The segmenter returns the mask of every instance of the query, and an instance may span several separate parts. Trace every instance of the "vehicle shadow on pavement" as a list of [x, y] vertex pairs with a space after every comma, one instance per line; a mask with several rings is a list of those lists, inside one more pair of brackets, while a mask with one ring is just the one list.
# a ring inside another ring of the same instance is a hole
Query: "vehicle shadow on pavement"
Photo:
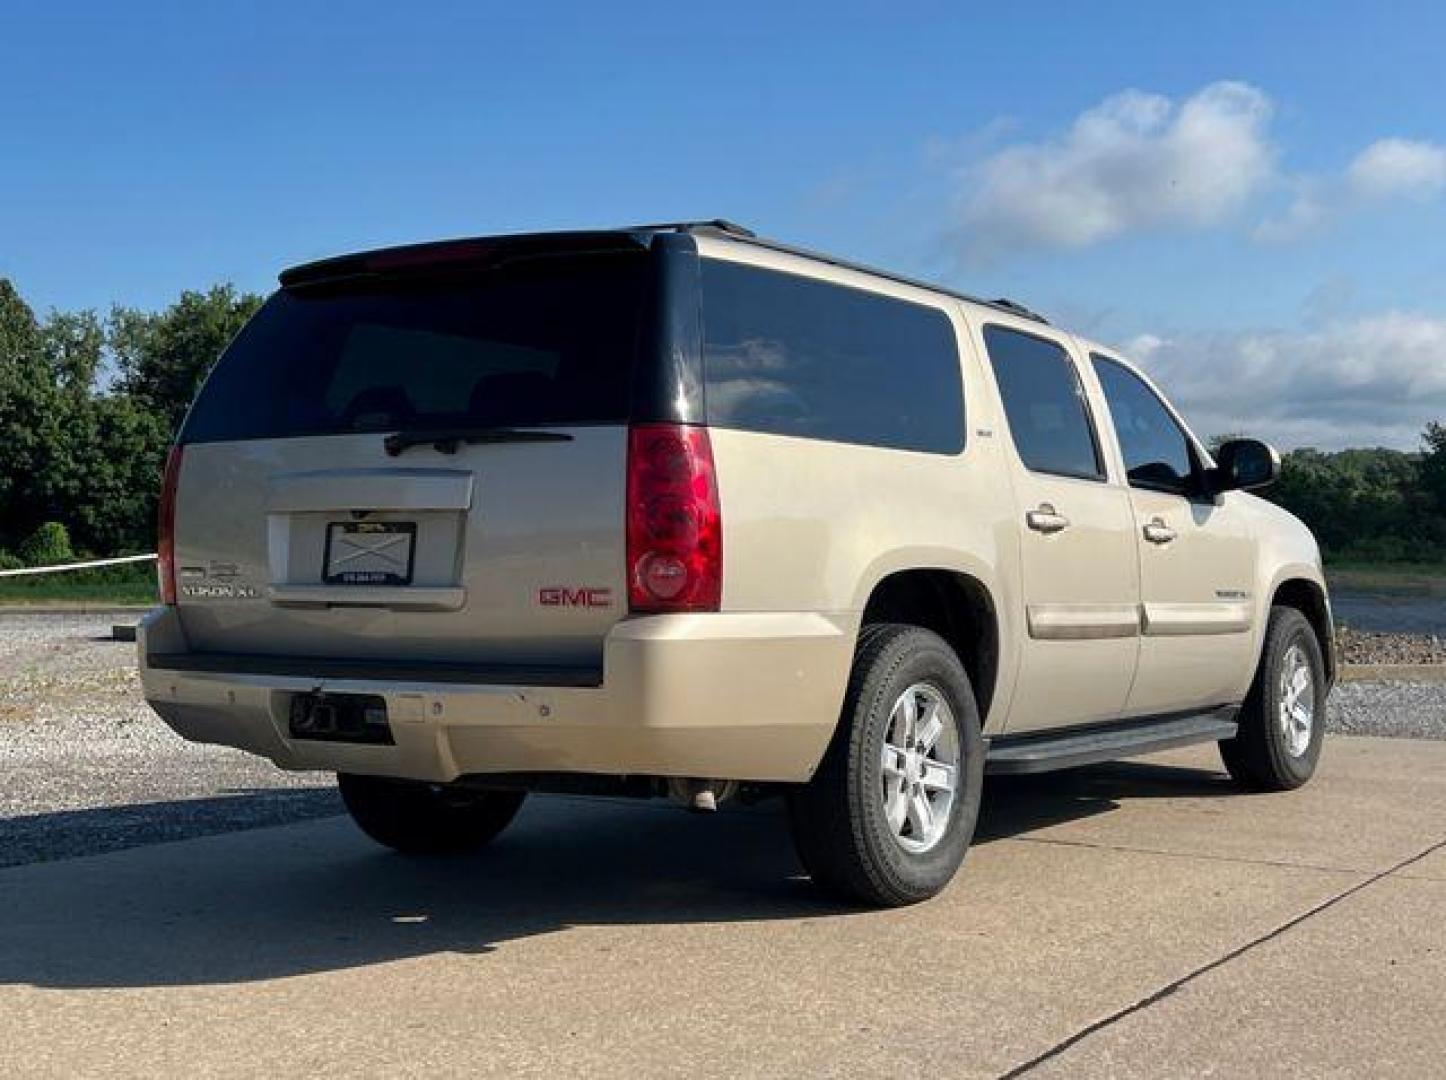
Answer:
[[988, 777], [974, 842], [983, 843], [1115, 810], [1121, 801], [1156, 798], [1206, 798], [1240, 796], [1241, 790], [1224, 771], [1211, 771], [1145, 762], [1120, 761], [1084, 768], [1034, 775]]
[[231, 790], [208, 798], [96, 807], [0, 818], [0, 868], [99, 854], [143, 846], [337, 815], [343, 811], [341, 800], [333, 784], [322, 787]]
[[[650, 925], [869, 916], [816, 892], [798, 866], [778, 802], [701, 817], [659, 804], [551, 797], [531, 799], [512, 828], [489, 849], [471, 857], [441, 860], [405, 859], [377, 848], [340, 817], [0, 871], [0, 983], [60, 988], [135, 987], [235, 983], [345, 969], [441, 953], [482, 957], [510, 941], [586, 925]], [[1071, 775], [989, 782], [978, 837], [983, 844], [1051, 824], [1108, 812], [1126, 799], [1212, 795], [1230, 790], [1220, 776], [1196, 770], [1146, 765], [1111, 765]]]

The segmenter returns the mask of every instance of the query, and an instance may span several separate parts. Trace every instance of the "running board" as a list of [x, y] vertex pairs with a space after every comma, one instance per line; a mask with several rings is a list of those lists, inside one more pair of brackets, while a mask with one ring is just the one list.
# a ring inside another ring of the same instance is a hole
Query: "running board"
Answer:
[[1027, 774], [1047, 772], [1146, 754], [1173, 748], [1230, 738], [1237, 734], [1236, 708], [1230, 707], [1203, 713], [1139, 719], [1088, 728], [996, 737], [990, 741], [985, 767], [988, 774]]

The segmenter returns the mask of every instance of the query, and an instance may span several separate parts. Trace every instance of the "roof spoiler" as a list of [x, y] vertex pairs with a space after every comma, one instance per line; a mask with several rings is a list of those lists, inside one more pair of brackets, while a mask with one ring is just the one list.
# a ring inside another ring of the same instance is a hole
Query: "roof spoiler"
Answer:
[[518, 234], [448, 240], [373, 250], [306, 263], [283, 271], [278, 277], [284, 289], [341, 280], [450, 269], [479, 268], [498, 265], [513, 259], [555, 254], [636, 250], [647, 247], [656, 233], [676, 232], [715, 236], [813, 260], [943, 294], [1047, 325], [1048, 319], [1011, 299], [984, 299], [918, 279], [760, 237], [755, 231], [724, 218], [633, 225], [617, 229]]
[[607, 230], [504, 235], [491, 237], [464, 238], [377, 249], [314, 261], [283, 270], [278, 277], [283, 289], [348, 280], [433, 272], [437, 270], [483, 269], [519, 259], [557, 254], [623, 252], [647, 247], [647, 234], [629, 230]]

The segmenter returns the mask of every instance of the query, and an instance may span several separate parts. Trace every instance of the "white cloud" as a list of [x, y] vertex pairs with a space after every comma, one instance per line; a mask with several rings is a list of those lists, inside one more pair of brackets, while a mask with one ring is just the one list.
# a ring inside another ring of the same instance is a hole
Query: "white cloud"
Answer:
[[1446, 191], [1446, 148], [1432, 143], [1388, 137], [1372, 143], [1355, 156], [1340, 176], [1294, 177], [1289, 182], [1297, 193], [1283, 212], [1262, 222], [1253, 232], [1253, 238], [1265, 243], [1289, 243], [1315, 233], [1342, 217], [1365, 206], [1403, 198], [1425, 203]]
[[1065, 134], [1051, 141], [1010, 145], [967, 167], [961, 173], [962, 196], [952, 237], [964, 255], [982, 259], [1020, 248], [1080, 248], [1132, 231], [1170, 227], [1197, 228], [1219, 223], [1235, 213], [1273, 179], [1275, 154], [1266, 132], [1274, 108], [1265, 94], [1245, 83], [1217, 81], [1177, 104], [1166, 97], [1131, 90], [1114, 96], [1078, 116]]
[[1342, 170], [1325, 173], [1278, 172], [1277, 149], [1269, 134], [1274, 105], [1264, 92], [1243, 82], [1219, 81], [1178, 102], [1161, 95], [1127, 89], [1079, 114], [1062, 134], [1047, 140], [998, 145], [1014, 124], [1001, 120], [964, 140], [930, 140], [924, 158], [938, 167], [966, 159], [956, 170], [956, 205], [947, 241], [956, 252], [976, 263], [1020, 250], [1073, 250], [1131, 233], [1164, 229], [1200, 229], [1229, 222], [1253, 202], [1276, 200], [1278, 206], [1249, 232], [1255, 240], [1268, 244], [1290, 243], [1323, 231], [1342, 216], [1392, 200], [1430, 201], [1446, 192], [1446, 145], [1397, 137], [1382, 138], [1365, 147]]
[[1347, 169], [1346, 178], [1352, 191], [1363, 198], [1385, 198], [1400, 196], [1426, 200], [1446, 191], [1446, 148], [1426, 142], [1389, 138], [1372, 143], [1353, 160]]
[[1141, 334], [1123, 350], [1150, 371], [1200, 434], [1248, 433], [1287, 447], [1313, 445], [1322, 448], [1381, 445], [1414, 450], [1427, 421], [1446, 420], [1446, 319], [1401, 311], [1335, 322], [1308, 332], [1258, 331], [1172, 338]]
[[1287, 182], [1295, 191], [1295, 195], [1283, 211], [1260, 222], [1251, 232], [1252, 239], [1267, 245], [1281, 245], [1295, 242], [1320, 231], [1336, 216], [1338, 199], [1332, 185], [1324, 184], [1315, 179], [1298, 179]]

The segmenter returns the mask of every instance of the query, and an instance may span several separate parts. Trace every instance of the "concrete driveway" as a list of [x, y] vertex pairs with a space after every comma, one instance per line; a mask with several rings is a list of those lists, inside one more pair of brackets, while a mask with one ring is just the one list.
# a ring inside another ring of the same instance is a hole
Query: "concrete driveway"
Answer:
[[1441, 1075], [1446, 1038], [1446, 743], [1332, 737], [1319, 778], [1302, 792], [1261, 797], [1236, 794], [1206, 749], [1050, 777], [990, 783], [979, 841], [955, 884], [937, 901], [899, 912], [850, 911], [820, 899], [800, 878], [778, 811], [764, 808], [699, 818], [656, 805], [536, 798], [493, 850], [466, 861], [419, 863], [382, 853], [336, 817], [0, 871], [0, 1072], [18, 1076], [242, 1075], [859, 1076], [1140, 1075]]

